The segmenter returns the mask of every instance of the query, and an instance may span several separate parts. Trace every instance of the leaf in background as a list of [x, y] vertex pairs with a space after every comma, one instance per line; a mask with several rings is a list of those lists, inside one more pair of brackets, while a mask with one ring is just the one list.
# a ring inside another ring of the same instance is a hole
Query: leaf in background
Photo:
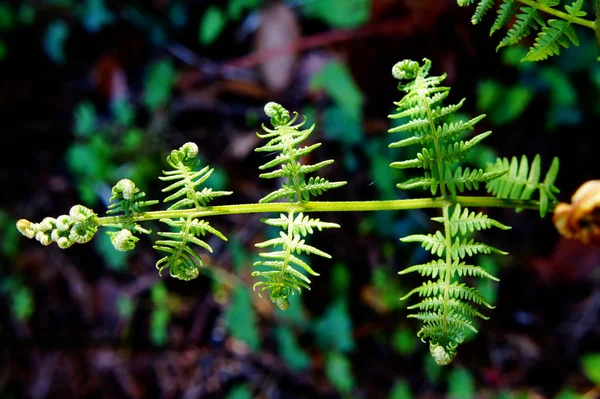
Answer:
[[308, 17], [320, 19], [335, 28], [355, 28], [360, 26], [368, 20], [370, 14], [371, 4], [371, 0], [347, 0], [343, 1], [335, 0], [321, 0], [317, 1], [310, 1], [306, 2], [302, 10]]
[[31, 25], [35, 21], [36, 11], [36, 10], [31, 4], [27, 3], [22, 3], [18, 11], [18, 16], [19, 22], [25, 25]]
[[170, 100], [172, 90], [175, 80], [175, 68], [170, 60], [157, 61], [151, 65], [145, 81], [144, 102], [152, 112], [160, 108], [166, 106]]
[[96, 33], [106, 25], [111, 23], [114, 19], [111, 12], [107, 9], [103, 0], [84, 0], [82, 4], [79, 7], [78, 12], [82, 19], [84, 27], [91, 33]]
[[590, 353], [582, 356], [581, 361], [582, 368], [585, 375], [592, 383], [596, 385], [600, 385], [600, 353]]
[[475, 383], [473, 377], [467, 369], [457, 367], [451, 371], [448, 377], [448, 396], [453, 399], [470, 399], [475, 397]]
[[125, 295], [120, 295], [117, 300], [117, 309], [120, 316], [125, 320], [130, 321], [132, 318], [135, 311], [135, 303], [129, 296]]
[[65, 64], [64, 44], [69, 34], [69, 27], [62, 20], [55, 20], [48, 26], [43, 39], [43, 46], [46, 53], [53, 62], [57, 64]]
[[75, 135], [81, 137], [85, 137], [90, 135], [94, 133], [96, 129], [97, 118], [95, 109], [93, 105], [89, 102], [84, 102], [79, 104], [75, 107], [74, 114], [74, 127], [73, 131]]
[[327, 355], [325, 367], [325, 373], [328, 379], [336, 388], [340, 392], [347, 394], [354, 388], [355, 384], [354, 376], [352, 375], [351, 364], [348, 358], [344, 354], [334, 351]]
[[7, 4], [0, 4], [0, 30], [10, 30], [14, 27], [15, 23], [15, 19], [13, 11], [11, 7]]
[[11, 217], [7, 212], [0, 208], [0, 251], [5, 257], [12, 258], [17, 254], [19, 247], [20, 235], [17, 229], [14, 228], [17, 220]]
[[412, 352], [413, 352], [417, 344], [417, 340], [414, 339], [414, 332], [409, 329], [404, 327], [399, 327], [394, 333], [392, 337], [392, 345], [400, 355], [407, 355]]
[[186, 6], [178, 2], [172, 4], [169, 10], [169, 18], [172, 24], [177, 28], [182, 28], [186, 26], [188, 22]]
[[354, 343], [352, 335], [352, 326], [347, 303], [343, 300], [337, 300], [331, 305], [330, 305], [324, 315], [314, 325], [314, 333], [316, 337], [317, 344], [324, 349], [333, 349], [337, 351], [344, 352], [351, 351], [354, 347]]
[[[283, 3], [276, 3], [261, 12], [260, 24], [255, 36], [255, 51], [260, 52], [266, 52], [273, 49], [284, 48], [288, 47], [293, 49], [292, 44], [298, 41], [301, 36], [300, 26], [296, 15], [289, 6]], [[289, 51], [283, 54], [265, 59], [260, 65], [260, 70], [263, 78], [270, 91], [279, 92], [285, 89], [290, 85], [296, 65], [296, 51]]]
[[166, 309], [161, 308], [153, 310], [150, 316], [150, 336], [151, 340], [154, 344], [158, 346], [162, 346], [166, 344], [168, 337], [168, 326], [170, 318], [170, 312]]
[[241, 341], [245, 342], [252, 351], [258, 350], [260, 346], [256, 317], [252, 303], [252, 297], [247, 287], [237, 284], [231, 294], [230, 304], [225, 313], [225, 318], [228, 330], [232, 336]]
[[389, 399], [413, 399], [414, 397], [410, 389], [409, 384], [404, 379], [400, 381], [396, 381], [389, 395]]
[[160, 346], [166, 344], [168, 337], [168, 326], [171, 314], [170, 313], [167, 302], [169, 293], [161, 280], [160, 280], [152, 286], [150, 294], [153, 306], [153, 310], [150, 316], [150, 336], [151, 340], [155, 345]]
[[330, 106], [325, 109], [323, 117], [323, 121], [324, 137], [342, 142], [348, 145], [354, 145], [360, 143], [363, 137], [361, 114], [357, 120], [356, 116], [350, 114], [345, 110], [339, 106]]
[[554, 67], [545, 67], [540, 71], [539, 75], [550, 93], [550, 108], [548, 111], [546, 121], [546, 127], [550, 129], [554, 129], [558, 126], [563, 125], [575, 125], [580, 123], [582, 117], [577, 102], [577, 93], [568, 76], [564, 71]]
[[226, 399], [252, 399], [252, 394], [251, 390], [244, 385], [235, 385], [231, 390], [226, 397]]
[[338, 61], [331, 61], [324, 66], [321, 70], [312, 77], [310, 84], [311, 90], [324, 90], [338, 106], [356, 120], [362, 120], [362, 111], [363, 95], [359, 88], [356, 84], [349, 70], [346, 65]]
[[263, 4], [263, 0], [228, 0], [227, 13], [230, 18], [235, 21], [239, 20], [239, 19], [246, 10], [253, 10], [257, 8]]
[[27, 321], [33, 313], [34, 308], [34, 304], [33, 297], [31, 291], [28, 287], [24, 285], [20, 285], [17, 289], [12, 292], [11, 297], [11, 310], [16, 319], [23, 321]]
[[124, 126], [130, 126], [133, 122], [135, 118], [135, 110], [131, 103], [127, 99], [123, 98], [120, 98], [115, 101], [111, 103], [114, 116], [117, 123]]
[[510, 123], [517, 119], [525, 110], [532, 100], [534, 93], [532, 89], [522, 85], [518, 85], [507, 88], [498, 82], [491, 80], [486, 80], [478, 83], [477, 93], [478, 97], [477, 106], [480, 111], [486, 113], [494, 124], [501, 125]]
[[339, 298], [347, 298], [349, 287], [350, 289], [351, 276], [347, 266], [344, 263], [338, 262], [333, 266], [331, 278], [331, 284], [332, 290], [334, 297]]
[[292, 369], [298, 371], [305, 371], [310, 366], [311, 362], [310, 358], [298, 343], [295, 334], [289, 327], [279, 326], [275, 330], [275, 335], [278, 345], [278, 352], [288, 366]]
[[8, 51], [8, 50], [4, 42], [0, 39], [0, 61], [1, 61], [5, 58]]
[[587, 399], [587, 396], [578, 394], [576, 391], [569, 387], [568, 387], [564, 389], [557, 395], [556, 395], [554, 399]]
[[227, 19], [223, 12], [218, 8], [214, 6], [210, 6], [205, 12], [201, 20], [199, 27], [199, 40], [201, 44], [206, 45], [210, 44], [216, 40], [225, 26]]

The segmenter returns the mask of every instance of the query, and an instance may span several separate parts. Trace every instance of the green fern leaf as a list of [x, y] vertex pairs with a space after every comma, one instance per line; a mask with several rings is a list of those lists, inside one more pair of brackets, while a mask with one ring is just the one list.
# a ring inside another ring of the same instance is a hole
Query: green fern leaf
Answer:
[[559, 191], [554, 184], [559, 168], [559, 160], [555, 157], [552, 162], [551, 166], [545, 177], [544, 182], [540, 182], [541, 174], [541, 157], [537, 154], [530, 166], [526, 156], [522, 156], [520, 163], [515, 156], [510, 161], [506, 158], [500, 158], [492, 165], [488, 165], [488, 173], [492, 173], [495, 171], [506, 171], [508, 172], [497, 179], [489, 181], [486, 186], [488, 192], [499, 198], [503, 198], [519, 200], [528, 200], [532, 198], [534, 193], [538, 190], [540, 203], [540, 215], [543, 217], [547, 212], [550, 205], [557, 202], [555, 195]]
[[260, 253], [260, 257], [268, 259], [255, 262], [254, 266], [262, 266], [275, 270], [259, 271], [252, 272], [252, 276], [263, 278], [254, 285], [255, 289], [260, 286], [259, 294], [268, 289], [271, 300], [283, 309], [287, 309], [289, 305], [288, 297], [295, 292], [300, 293], [302, 289], [309, 289], [310, 279], [295, 268], [294, 265], [309, 274], [315, 276], [319, 275], [305, 262], [295, 255], [304, 253], [316, 255], [331, 259], [330, 255], [306, 243], [303, 237], [313, 233], [314, 229], [321, 230], [325, 228], [339, 228], [339, 224], [323, 222], [318, 219], [313, 219], [301, 213], [295, 216], [292, 210], [288, 215], [281, 214], [278, 219], [267, 219], [262, 221], [266, 224], [283, 228], [279, 237], [255, 244], [257, 248], [276, 247], [282, 247], [279, 251]]
[[500, 29], [507, 24], [512, 16], [514, 15], [518, 5], [516, 0], [502, 0], [503, 2], [499, 7], [497, 13], [497, 17], [490, 31], [491, 36], [495, 31]]
[[492, 8], [495, 3], [495, 0], [479, 0], [479, 2], [477, 6], [474, 14], [471, 20], [472, 24], [478, 24], [487, 12]]
[[506, 35], [497, 46], [496, 51], [505, 46], [516, 44], [531, 33], [530, 32], [546, 25], [536, 8], [532, 7], [521, 7], [520, 12], [516, 15], [516, 19], [512, 27], [508, 31]]
[[[579, 47], [579, 40], [576, 32], [572, 25], [572, 21], [564, 20], [551, 19], [538, 35], [533, 46], [528, 53], [523, 59], [523, 61], [535, 61], [544, 60], [553, 55], [560, 55], [560, 47], [569, 48], [571, 44]], [[582, 10], [583, 4], [583, 0], [577, 0], [570, 5], [565, 6], [565, 9], [570, 16], [577, 17], [583, 17], [588, 14]]]
[[[449, 225], [452, 236], [456, 236], [459, 231], [463, 235], [486, 229], [490, 229], [492, 227], [496, 227], [506, 231], [511, 228], [489, 217], [481, 212], [477, 214], [474, 212], [469, 212], [469, 208], [461, 208], [460, 204], [457, 204], [450, 218]], [[444, 217], [435, 217], [430, 220], [432, 220], [440, 223], [444, 223]]]

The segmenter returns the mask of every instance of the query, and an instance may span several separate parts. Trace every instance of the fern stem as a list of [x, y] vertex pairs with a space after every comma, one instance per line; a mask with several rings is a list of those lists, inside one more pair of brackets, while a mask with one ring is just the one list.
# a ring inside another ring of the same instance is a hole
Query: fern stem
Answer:
[[431, 109], [428, 102], [426, 97], [421, 97], [421, 101], [423, 102], [425, 106], [430, 127], [435, 149], [436, 161], [438, 172], [438, 176], [440, 187], [440, 192], [443, 197], [447, 197], [444, 175], [443, 170], [443, 162], [441, 158], [441, 151], [436, 127], [434, 123], [434, 118], [432, 114]]
[[[443, 207], [443, 217], [445, 241], [446, 250], [445, 251], [446, 265], [444, 275], [444, 295], [443, 316], [443, 335], [444, 337], [448, 336], [448, 326], [447, 319], [449, 311], [448, 306], [450, 299], [449, 288], [451, 283], [452, 269], [451, 271], [452, 263], [452, 256], [451, 252], [452, 244], [452, 238], [450, 228], [449, 206], [448, 204]], [[445, 346], [447, 342], [442, 343], [437, 343]]]
[[536, 1], [532, 0], [516, 0], [519, 2], [524, 4], [535, 8], [540, 11], [557, 17], [567, 21], [587, 27], [597, 32], [597, 27], [594, 21], [588, 20], [583, 18], [575, 17], [566, 13], [552, 8], [546, 5], [541, 4]]
[[131, 217], [119, 216], [104, 217], [98, 218], [98, 225], [106, 226], [127, 221], [137, 222], [161, 219], [196, 218], [221, 215], [236, 214], [268, 213], [311, 212], [383, 211], [398, 210], [407, 210], [427, 208], [442, 208], [447, 205], [456, 203], [468, 207], [481, 207], [539, 209], [539, 201], [501, 199], [493, 197], [458, 196], [451, 200], [444, 198], [424, 198], [382, 201], [338, 201], [328, 202], [312, 201], [304, 203], [293, 203], [285, 202], [242, 204], [205, 207], [199, 210], [175, 210], [144, 212]]

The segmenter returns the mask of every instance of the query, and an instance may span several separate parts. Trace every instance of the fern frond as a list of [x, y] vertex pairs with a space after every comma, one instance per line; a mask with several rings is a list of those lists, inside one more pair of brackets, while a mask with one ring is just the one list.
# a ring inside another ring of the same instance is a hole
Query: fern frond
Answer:
[[[460, 204], [457, 204], [449, 221], [449, 225], [452, 236], [456, 236], [459, 231], [463, 235], [486, 229], [490, 229], [492, 227], [496, 227], [505, 230], [511, 229], [511, 227], [505, 225], [489, 217], [481, 212], [477, 214], [474, 212], [469, 212], [469, 208], [461, 208]], [[444, 223], [444, 217], [435, 217], [430, 220], [432, 220], [440, 223]]]
[[[199, 274], [199, 269], [202, 265], [202, 259], [189, 245], [196, 245], [212, 253], [210, 245], [198, 237], [210, 233], [225, 241], [228, 239], [206, 221], [190, 217], [175, 219], [159, 219], [163, 223], [179, 231], [171, 232], [159, 232], [158, 234], [165, 239], [156, 241], [154, 249], [168, 254], [157, 262], [156, 266], [160, 273], [169, 267], [170, 276], [184, 280], [195, 279]], [[231, 194], [231, 192], [221, 191], [214, 191], [208, 186], [197, 192], [197, 187], [206, 182], [214, 170], [207, 166], [195, 171], [200, 165], [198, 157], [198, 147], [193, 143], [187, 143], [177, 150], [173, 150], [167, 158], [167, 162], [174, 170], [163, 171], [164, 176], [158, 177], [163, 181], [174, 182], [161, 191], [166, 192], [176, 191], [164, 199], [164, 203], [178, 200], [170, 206], [168, 210], [191, 210], [204, 208], [214, 198]]]
[[[444, 259], [439, 259], [423, 264], [411, 266], [399, 272], [402, 275], [414, 272], [418, 272], [421, 276], [435, 278], [439, 276], [443, 276], [448, 268]], [[449, 267], [451, 278], [454, 278], [455, 274], [461, 277], [466, 276], [470, 276], [486, 278], [496, 281], [500, 280], [490, 274], [481, 267], [473, 265], [468, 265], [463, 262], [456, 261]]]
[[516, 18], [514, 23], [497, 47], [496, 51], [505, 46], [517, 44], [519, 42], [530, 34], [532, 30], [536, 30], [546, 25], [536, 8], [532, 7], [520, 7], [520, 13], [517, 13]]
[[485, 171], [482, 169], [474, 169], [472, 170], [468, 167], [463, 170], [461, 166], [458, 166], [452, 174], [450, 167], [446, 167], [445, 172], [445, 177], [444, 181], [452, 197], [457, 196], [457, 191], [462, 193], [466, 190], [478, 189], [480, 183], [485, 183], [493, 181], [504, 174], [506, 170], [495, 170]]
[[[322, 144], [319, 143], [301, 147], [301, 143], [308, 138], [314, 129], [314, 125], [307, 129], [301, 130], [306, 121], [296, 124], [298, 113], [291, 120], [289, 111], [279, 104], [270, 101], [265, 107], [265, 114], [271, 118], [272, 129], [262, 126], [264, 133], [257, 133], [258, 137], [269, 140], [265, 145], [255, 150], [259, 152], [280, 152], [276, 157], [258, 168], [262, 170], [279, 167], [274, 171], [259, 174], [261, 178], [271, 179], [276, 178], [284, 179], [280, 188], [264, 196], [259, 202], [266, 203], [283, 199], [297, 203], [307, 203], [313, 197], [335, 188], [343, 186], [347, 182], [331, 182], [326, 178], [315, 176], [307, 178], [307, 174], [315, 172], [333, 163], [333, 160], [326, 160], [311, 165], [301, 164], [300, 158], [309, 154]], [[255, 244], [258, 248], [281, 247], [280, 250], [260, 254], [264, 259], [253, 264], [275, 270], [256, 271], [251, 274], [262, 279], [254, 285], [254, 288], [260, 287], [259, 295], [268, 289], [271, 300], [282, 309], [287, 309], [289, 305], [288, 297], [295, 292], [301, 293], [302, 288], [309, 289], [310, 279], [295, 268], [296, 267], [311, 275], [318, 276], [310, 266], [295, 255], [304, 253], [330, 258], [328, 254], [306, 243], [304, 238], [316, 230], [340, 227], [339, 224], [324, 222], [299, 212], [296, 216], [292, 210], [288, 215], [281, 214], [279, 218], [262, 219], [262, 223], [281, 228], [279, 237]]]
[[281, 250], [258, 254], [262, 257], [268, 259], [255, 262], [253, 266], [262, 266], [275, 270], [259, 271], [253, 271], [252, 276], [259, 277], [263, 280], [255, 283], [254, 288], [260, 287], [259, 294], [268, 289], [271, 300], [282, 309], [287, 309], [289, 305], [288, 297], [295, 292], [301, 293], [302, 288], [310, 290], [310, 279], [298, 270], [294, 266], [313, 276], [319, 275], [305, 262], [296, 255], [304, 254], [312, 254], [330, 259], [331, 256], [313, 246], [306, 244], [303, 237], [313, 233], [315, 229], [320, 231], [325, 228], [339, 228], [339, 224], [323, 222], [318, 219], [313, 219], [301, 213], [295, 216], [293, 210], [287, 215], [281, 214], [279, 218], [274, 218], [262, 220], [266, 224], [283, 228], [279, 237], [255, 244], [257, 248], [280, 247]]
[[264, 134], [257, 133], [258, 137], [270, 140], [264, 145], [256, 149], [257, 152], [280, 152], [276, 157], [258, 168], [262, 170], [280, 166], [276, 171], [261, 174], [260, 177], [269, 179], [276, 178], [286, 178], [287, 182], [282, 182], [282, 188], [275, 191], [262, 198], [259, 202], [264, 203], [286, 198], [293, 202], [308, 202], [311, 196], [319, 195], [327, 190], [345, 185], [347, 182], [331, 182], [321, 177], [311, 177], [307, 180], [305, 176], [333, 163], [333, 160], [327, 160], [311, 165], [304, 165], [299, 162], [300, 158], [309, 154], [321, 144], [316, 144], [303, 147], [297, 147], [308, 138], [314, 129], [314, 125], [307, 129], [301, 130], [306, 121], [296, 124], [298, 113], [291, 119], [287, 110], [279, 104], [271, 102], [265, 106], [265, 112], [271, 119], [274, 129], [270, 129], [263, 125]]
[[548, 210], [550, 205], [558, 202], [555, 194], [560, 192], [554, 184], [558, 173], [559, 165], [559, 160], [555, 156], [543, 182], [540, 182], [541, 174], [541, 156], [537, 154], [530, 166], [527, 156], [522, 155], [520, 163], [515, 156], [509, 162], [508, 158], [498, 158], [494, 164], [488, 165], [488, 173], [498, 172], [503, 170], [508, 172], [497, 179], [489, 181], [486, 186], [488, 192], [499, 198], [503, 198], [519, 200], [528, 200], [532, 198], [534, 193], [537, 191], [539, 195], [540, 207], [540, 215], [543, 217]]
[[490, 35], [492, 35], [495, 31], [500, 29], [506, 25], [509, 21], [511, 17], [515, 14], [518, 5], [516, 0], [503, 0], [502, 4], [499, 6], [496, 19], [490, 30]]
[[479, 0], [479, 2], [477, 6], [474, 14], [471, 20], [472, 24], [478, 24], [489, 10], [492, 8], [495, 3], [495, 0]]
[[170, 206], [168, 210], [185, 209], [193, 207], [198, 209], [206, 205], [213, 199], [220, 196], [230, 195], [233, 192], [215, 191], [209, 188], [205, 188], [201, 191], [196, 191], [196, 187], [203, 183], [210, 177], [214, 170], [207, 166], [198, 171], [193, 170], [199, 165], [199, 161], [196, 157], [198, 153], [198, 149], [196, 145], [192, 143], [187, 143], [179, 150], [174, 150], [167, 159], [167, 163], [175, 169], [170, 171], [163, 171], [164, 176], [158, 178], [164, 181], [169, 181], [176, 180], [176, 182], [163, 189], [162, 192], [177, 191], [164, 199], [164, 202], [169, 202], [178, 199], [180, 199]]
[[[522, 61], [537, 61], [544, 60], [551, 56], [560, 54], [561, 47], [568, 48], [572, 45], [579, 46], [579, 40], [573, 24], [577, 23], [592, 28], [594, 22], [583, 19], [588, 14], [582, 10], [584, 0], [576, 0], [569, 5], [564, 6], [567, 13], [556, 11], [552, 8], [560, 4], [560, 0], [540, 0], [520, 6], [518, 0], [502, 0], [502, 4], [498, 7], [497, 16], [490, 30], [490, 35], [508, 24], [512, 16], [516, 14], [515, 21], [497, 47], [497, 50], [505, 46], [515, 44], [533, 31], [539, 31], [535, 42]], [[484, 15], [494, 6], [495, 0], [477, 0], [477, 6], [472, 19], [473, 24], [479, 23]], [[540, 15], [539, 10], [556, 16], [561, 19], [551, 19], [546, 23]], [[457, 0], [459, 6], [471, 5], [474, 1]]]
[[571, 43], [579, 47], [579, 40], [576, 32], [571, 23], [567, 21], [552, 19], [548, 21], [548, 25], [543, 27], [542, 30], [538, 35], [533, 46], [522, 61], [537, 61], [544, 60], [551, 56], [560, 54], [560, 47], [569, 48]]
[[196, 236], [200, 235], [204, 236], [207, 232], [213, 234], [225, 241], [227, 240], [225, 236], [207, 222], [190, 217], [186, 219], [180, 218], [179, 220], [165, 219], [161, 219], [160, 221], [180, 230], [176, 232], [158, 232], [160, 236], [166, 238], [166, 240], [158, 240], [153, 247], [159, 251], [168, 253], [167, 255], [159, 260], [156, 265], [160, 274], [164, 269], [169, 268], [170, 276], [183, 280], [190, 280], [196, 278], [199, 274], [199, 269], [202, 265], [202, 259], [189, 245], [194, 244], [212, 252], [212, 249], [210, 245]]
[[[505, 168], [494, 168], [489, 170], [464, 168], [458, 163], [480, 142], [492, 133], [488, 132], [479, 134], [468, 140], [461, 140], [485, 115], [478, 116], [466, 122], [446, 123], [446, 118], [459, 109], [463, 102], [450, 106], [444, 106], [441, 101], [449, 94], [449, 88], [439, 87], [445, 76], [427, 77], [430, 66], [429, 60], [424, 60], [423, 66], [411, 61], [404, 61], [395, 65], [392, 71], [395, 77], [409, 82], [399, 84], [398, 89], [407, 93], [396, 104], [398, 112], [389, 118], [409, 118], [408, 122], [389, 130], [393, 133], [407, 133], [412, 136], [389, 145], [394, 148], [417, 144], [424, 146], [415, 158], [391, 163], [391, 167], [403, 169], [410, 168], [424, 168], [424, 176], [413, 178], [397, 185], [401, 189], [422, 187], [431, 191], [434, 196], [440, 187], [440, 196], [449, 202], [443, 208], [443, 215], [431, 219], [443, 224], [444, 228], [432, 234], [415, 234], [401, 238], [401, 242], [417, 242], [438, 259], [406, 268], [398, 274], [417, 272], [428, 280], [400, 299], [406, 299], [415, 294], [425, 299], [409, 308], [419, 311], [408, 316], [423, 321], [423, 326], [417, 335], [423, 340], [429, 340], [431, 353], [437, 364], [444, 365], [450, 363], [455, 355], [457, 346], [463, 342], [465, 330], [477, 331], [472, 322], [473, 317], [488, 318], [475, 309], [474, 304], [493, 308], [475, 288], [467, 286], [459, 281], [466, 276], [498, 280], [482, 267], [462, 261], [466, 257], [489, 253], [507, 254], [499, 249], [477, 241], [468, 235], [493, 227], [507, 230], [509, 227], [481, 213], [472, 212], [454, 202], [458, 193], [467, 190], [478, 189], [479, 185], [496, 180], [508, 172]], [[480, 1], [478, 7], [478, 19], [491, 7], [493, 1]], [[500, 17], [505, 18], [511, 12], [507, 8]]]

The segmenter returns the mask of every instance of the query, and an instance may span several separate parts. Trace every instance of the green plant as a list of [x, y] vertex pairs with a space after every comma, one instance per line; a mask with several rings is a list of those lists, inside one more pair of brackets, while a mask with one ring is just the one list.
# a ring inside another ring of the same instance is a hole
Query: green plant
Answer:
[[[213, 250], [203, 238], [209, 233], [223, 240], [225, 236], [204, 219], [211, 216], [250, 213], [276, 213], [280, 216], [263, 219], [264, 224], [281, 229], [278, 237], [256, 244], [260, 248], [274, 247], [273, 251], [261, 253], [253, 275], [260, 279], [254, 286], [260, 293], [267, 290], [271, 299], [282, 309], [288, 309], [290, 296], [309, 288], [310, 280], [307, 275], [318, 275], [302, 256], [307, 253], [329, 258], [328, 254], [305, 242], [314, 231], [340, 226], [307, 215], [312, 212], [441, 209], [441, 215], [431, 219], [444, 227], [432, 234], [415, 234], [402, 238], [402, 242], [418, 242], [436, 257], [432, 262], [409, 267], [400, 273], [418, 272], [429, 280], [410, 292], [404, 298], [417, 294], [425, 299], [410, 307], [417, 310], [413, 317], [422, 320], [424, 324], [418, 335], [424, 340], [429, 340], [431, 353], [439, 365], [449, 364], [468, 330], [476, 332], [472, 318], [487, 318], [474, 307], [478, 304], [492, 307], [479, 292], [462, 281], [467, 276], [496, 280], [481, 266], [468, 264], [462, 259], [476, 254], [505, 253], [495, 247], [474, 241], [472, 234], [492, 227], [509, 228], [481, 213], [470, 211], [467, 207], [500, 207], [538, 210], [542, 216], [553, 208], [556, 200], [554, 182], [558, 169], [558, 160], [554, 160], [546, 178], [541, 182], [540, 161], [537, 155], [530, 167], [525, 156], [520, 162], [501, 160], [489, 165], [487, 169], [463, 167], [460, 163], [479, 142], [491, 133], [481, 133], [468, 140], [463, 140], [483, 115], [467, 121], [458, 120], [448, 123], [448, 119], [459, 110], [465, 100], [445, 107], [442, 103], [451, 90], [440, 85], [446, 76], [428, 76], [431, 62], [425, 58], [422, 64], [408, 60], [397, 63], [391, 70], [405, 96], [396, 103], [397, 113], [389, 117], [404, 122], [391, 129], [391, 133], [406, 133], [410, 136], [391, 144], [392, 149], [417, 144], [422, 147], [416, 158], [391, 163], [392, 167], [401, 169], [420, 168], [423, 174], [398, 184], [401, 189], [423, 188], [435, 197], [382, 201], [356, 201], [320, 202], [312, 199], [326, 191], [343, 186], [347, 182], [331, 182], [322, 176], [307, 176], [334, 162], [330, 160], [305, 165], [300, 160], [319, 147], [319, 143], [303, 145], [314, 129], [314, 125], [306, 129], [281, 105], [269, 102], [264, 108], [273, 128], [263, 127], [264, 132], [257, 135], [269, 141], [255, 151], [277, 154], [274, 158], [261, 166], [260, 170], [276, 169], [260, 174], [263, 179], [281, 179], [280, 187], [263, 197], [258, 203], [214, 206], [208, 204], [215, 198], [232, 194], [205, 186], [214, 169], [200, 165], [198, 146], [188, 142], [167, 157], [169, 168], [160, 179], [171, 184], [162, 191], [169, 194], [162, 202], [171, 203], [167, 210], [147, 211], [158, 201], [148, 201], [132, 181], [123, 179], [114, 186], [108, 216], [101, 217], [82, 205], [73, 206], [68, 215], [44, 219], [38, 224], [21, 219], [16, 224], [21, 233], [46, 245], [55, 242], [62, 248], [90, 241], [100, 227], [113, 229], [108, 234], [114, 247], [122, 252], [133, 249], [141, 234], [151, 233], [139, 223], [158, 219], [173, 230], [158, 233], [161, 237], [153, 247], [167, 254], [156, 263], [159, 271], [169, 269], [171, 276], [184, 280], [197, 277], [203, 261], [191, 245]], [[345, 315], [348, 274], [339, 266], [339, 308], [336, 315]], [[485, 185], [494, 196], [458, 195]], [[532, 199], [537, 192], [539, 200]]]
[[[497, 16], [490, 31], [490, 35], [510, 24], [514, 15], [515, 21], [499, 44], [497, 49], [518, 43], [533, 32], [538, 32], [535, 42], [521, 61], [537, 61], [544, 60], [551, 56], [560, 54], [561, 47], [569, 48], [571, 44], [579, 46], [579, 37], [573, 25], [580, 25], [594, 30], [600, 44], [600, 2], [596, 6], [597, 21], [585, 19], [587, 13], [584, 9], [584, 0], [577, 0], [564, 7], [565, 11], [561, 11], [557, 8], [560, 4], [560, 0], [502, 0], [497, 10]], [[486, 14], [496, 4], [496, 0], [457, 0], [458, 6], [464, 6], [476, 3], [477, 7], [471, 20], [473, 24], [478, 24]], [[543, 13], [555, 18], [546, 20], [542, 17]]]

